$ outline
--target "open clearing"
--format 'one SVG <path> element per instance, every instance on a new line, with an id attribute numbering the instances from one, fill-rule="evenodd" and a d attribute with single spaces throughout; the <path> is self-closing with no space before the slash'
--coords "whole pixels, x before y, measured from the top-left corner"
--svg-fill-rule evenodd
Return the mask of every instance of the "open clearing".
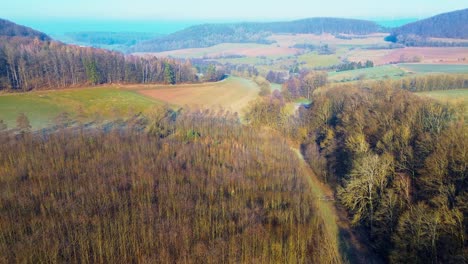
<path id="1" fill-rule="evenodd" d="M 156 104 L 162 103 L 146 97 L 132 91 L 124 90 L 117 87 L 109 87 L 81 88 L 77 89 L 40 91 L 35 92 L 0 95 L 0 120 L 4 120 L 10 129 L 16 126 L 16 118 L 20 113 L 24 113 L 29 119 L 33 129 L 40 129 L 54 123 L 54 118 L 62 112 L 68 112 L 73 118 L 80 114 L 84 119 L 93 120 L 99 117 L 104 118 L 124 117 L 134 113 L 141 112 Z"/>
<path id="2" fill-rule="evenodd" d="M 308 53 L 298 56 L 297 61 L 302 65 L 304 62 L 304 66 L 311 68 L 320 67 L 328 67 L 341 64 L 341 60 L 339 59 L 339 55 L 335 54 L 327 55 L 320 55 L 316 53 L 318 52 L 311 52 L 313 53 Z"/>
<path id="3" fill-rule="evenodd" d="M 372 79 L 376 80 L 388 78 L 400 78 L 405 76 L 405 71 L 393 65 L 386 65 L 384 66 L 380 66 L 369 68 L 360 69 L 347 71 L 335 72 L 329 72 L 329 80 L 333 82 L 343 82 L 352 81 L 360 79 L 364 80 L 365 79 Z"/>
<path id="4" fill-rule="evenodd" d="M 329 80 L 332 82 L 344 82 L 360 80 L 379 80 L 389 78 L 394 79 L 398 79 L 403 77 L 421 75 L 433 73 L 468 73 L 468 64 L 419 64 L 401 64 L 383 65 L 370 68 L 359 69 L 347 71 L 335 72 L 329 72 Z"/>
<path id="5" fill-rule="evenodd" d="M 227 110 L 238 112 L 240 113 L 241 111 L 249 102 L 257 97 L 259 92 L 259 87 L 252 81 L 237 77 L 230 77 L 222 81 L 214 83 L 192 84 L 173 86 L 149 86 L 138 90 L 139 93 L 152 98 L 172 104 L 182 106 L 196 106 L 214 108 L 221 107 Z"/>
<path id="6" fill-rule="evenodd" d="M 276 41 L 279 46 L 286 47 L 293 46 L 296 44 L 303 44 L 322 45 L 326 44 L 334 46 L 351 46 L 374 45 L 388 45 L 388 42 L 385 42 L 384 39 L 388 34 L 373 34 L 360 36 L 356 36 L 343 34 L 340 35 L 345 36 L 350 39 L 337 38 L 331 34 L 328 33 L 319 35 L 309 34 L 276 34 L 267 38 L 270 40 Z"/>
<path id="7" fill-rule="evenodd" d="M 353 61 L 359 61 L 372 60 L 375 65 L 380 65 L 411 60 L 417 58 L 422 63 L 452 64 L 464 64 L 468 63 L 468 48 L 464 47 L 405 47 L 407 48 L 374 50 L 362 49 L 358 49 L 351 51 L 348 55 L 348 60 Z"/>
<path id="8" fill-rule="evenodd" d="M 457 106 L 463 106 L 464 108 L 464 112 L 465 122 L 468 122 L 468 89 L 457 89 L 455 90 L 443 90 L 439 91 L 421 92 L 416 93 L 417 95 L 429 97 L 439 101 L 443 103 L 448 103 Z"/>
<path id="9" fill-rule="evenodd" d="M 215 83 L 185 84 L 175 86 L 167 85 L 128 85 L 70 89 L 64 90 L 53 90 L 24 93 L 0 95 L 0 120 L 4 120 L 9 129 L 16 127 L 16 119 L 20 113 L 24 113 L 29 119 L 33 129 L 40 129 L 54 124 L 54 120 L 60 113 L 68 112 L 71 118 L 86 121 L 98 119 L 105 119 L 124 118 L 139 112 L 144 112 L 153 106 L 167 103 L 173 105 L 181 106 L 222 107 L 228 110 L 240 112 L 250 101 L 258 96 L 259 88 L 254 82 L 244 79 L 235 77 L 231 77 L 223 81 Z"/>

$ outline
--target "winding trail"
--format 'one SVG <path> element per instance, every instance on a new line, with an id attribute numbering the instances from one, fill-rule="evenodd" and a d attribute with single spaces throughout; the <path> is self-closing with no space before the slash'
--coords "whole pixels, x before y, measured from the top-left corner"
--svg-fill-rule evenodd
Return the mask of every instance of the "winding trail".
<path id="1" fill-rule="evenodd" d="M 319 210 L 321 214 L 326 222 L 326 231 L 336 235 L 339 245 L 340 253 L 345 263 L 370 264 L 376 264 L 385 263 L 380 256 L 369 250 L 370 246 L 370 242 L 366 240 L 365 236 L 359 234 L 351 228 L 347 212 L 338 203 L 334 201 L 334 191 L 327 185 L 320 181 L 316 175 L 307 163 L 304 158 L 297 143 L 295 143 L 288 141 L 291 148 L 300 160 L 304 170 L 307 174 L 307 178 L 314 196 L 318 198 L 319 202 Z"/>

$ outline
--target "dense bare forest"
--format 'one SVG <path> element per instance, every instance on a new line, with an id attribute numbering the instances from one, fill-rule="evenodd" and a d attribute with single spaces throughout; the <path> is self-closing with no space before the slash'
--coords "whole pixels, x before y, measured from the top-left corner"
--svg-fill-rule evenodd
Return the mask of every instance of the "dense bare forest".
<path id="1" fill-rule="evenodd" d="M 263 98 L 253 104 L 248 116 L 253 124 L 259 126 L 266 125 L 271 126 L 302 142 L 303 154 L 317 175 L 334 188 L 340 202 L 348 211 L 354 225 L 365 230 L 373 248 L 391 263 L 463 263 L 467 256 L 466 230 L 468 230 L 467 215 L 468 137 L 463 105 L 453 106 L 418 97 L 398 86 L 413 82 L 412 88 L 404 87 L 409 90 L 432 90 L 436 87 L 427 83 L 437 83 L 438 87 L 449 89 L 467 81 L 465 76 L 430 76 L 398 81 L 385 81 L 343 85 L 338 85 L 332 88 L 323 88 L 313 94 L 310 105 L 301 108 L 298 118 L 288 118 L 282 108 L 296 89 L 292 80 L 283 86 L 283 95 L 276 93 L 269 98 Z M 308 92 L 299 91 L 303 97 Z"/>
<path id="2" fill-rule="evenodd" d="M 375 67 L 372 61 L 353 62 L 343 60 L 337 65 L 305 68 L 297 62 L 278 68 L 261 68 L 247 62 L 222 64 L 206 57 L 190 60 L 131 55 L 100 49 L 65 44 L 51 40 L 46 34 L 0 19 L 0 92 L 6 94 L 5 107 L 9 119 L 0 118 L 0 263 L 354 263 L 354 255 L 364 252 L 355 263 L 365 263 L 367 256 L 384 263 L 468 263 L 468 135 L 467 104 L 463 101 L 436 101 L 415 93 L 468 88 L 468 74 L 401 73 L 373 81 L 358 77 L 351 82 L 329 82 L 330 71 L 346 71 Z M 180 97 L 203 98 L 212 103 L 218 96 L 228 100 L 235 95 L 221 94 L 230 89 L 247 89 L 254 95 L 244 100 L 248 107 L 241 114 L 212 106 L 206 109 L 174 103 L 163 107 L 159 97 L 147 98 L 135 89 L 154 89 L 139 85 L 119 86 L 106 92 L 113 95 L 118 90 L 123 90 L 124 110 L 118 109 L 115 97 L 109 96 L 102 106 L 86 98 L 82 100 L 97 108 L 111 108 L 112 115 L 88 114 L 79 101 L 76 113 L 64 112 L 46 122 L 48 127 L 40 129 L 28 120 L 28 113 L 21 113 L 10 93 L 33 95 L 45 100 L 43 93 L 19 93 L 34 90 L 117 84 L 173 84 L 220 80 L 233 74 L 240 84 L 230 86 L 229 80 L 205 88 L 204 84 L 173 86 L 150 85 L 165 93 L 176 90 Z M 273 43 L 268 37 L 274 34 L 331 33 L 330 37 L 346 40 L 348 34 L 368 34 L 387 30 L 373 22 L 348 19 L 316 18 L 286 22 L 223 24 L 196 26 L 137 45 L 134 50 L 157 51 L 194 47 L 206 47 L 225 42 L 246 43 Z M 397 29 L 391 40 L 409 45 L 409 40 L 425 41 L 432 37 L 466 37 L 459 30 L 460 23 L 449 32 L 442 30 L 450 26 L 451 18 L 446 14 Z M 126 38 L 147 39 L 143 34 L 115 34 L 103 39 L 100 33 L 83 34 L 76 38 L 106 44 L 116 40 L 127 46 Z M 328 44 L 312 45 L 305 43 L 294 47 L 310 50 L 314 56 L 331 55 Z M 132 96 L 145 101 L 145 107 L 134 114 Z M 429 33 L 418 28 L 434 24 L 444 26 Z M 455 12 L 454 20 L 463 21 L 466 10 Z M 223 59 L 242 59 L 241 55 L 229 55 Z M 16 128 L 10 127 L 17 112 Z M 204 93 L 185 93 L 200 88 Z M 212 95 L 220 87 L 227 90 Z M 90 93 L 104 89 L 89 88 Z"/>
<path id="3" fill-rule="evenodd" d="M 60 130 L 44 136 L 38 134 L 2 135 L 0 147 L 0 157 L 1 219 L 0 238 L 1 262 L 127 263 L 132 262 L 193 263 L 336 263 L 341 261 L 338 250 L 323 229 L 324 218 L 316 213 L 316 199 L 312 194 L 297 157 L 283 139 L 261 130 L 242 126 L 237 116 L 228 112 L 196 111 L 175 112 L 166 108 L 158 108 L 148 117 L 131 119 L 125 127 L 105 132 L 99 129 L 72 128 Z"/>
<path id="4" fill-rule="evenodd" d="M 100 49 L 88 48 L 62 44 L 58 42 L 33 40 L 29 38 L 2 38 L 0 45 L 0 89 L 17 90 L 27 91 L 33 89 L 50 88 L 59 88 L 92 84 L 90 85 L 109 83 L 167 83 L 172 84 L 184 82 L 194 82 L 196 78 L 195 71 L 189 60 L 181 61 L 151 57 L 143 58 Z"/>
<path id="5" fill-rule="evenodd" d="M 28 91 L 34 89 L 66 88 L 72 86 L 79 86 L 112 83 L 163 83 L 172 84 L 198 81 L 196 71 L 189 60 L 176 60 L 168 58 L 144 57 L 133 56 L 101 49 L 68 45 L 52 40 L 45 34 L 5 20 L 0 20 L 0 90 L 19 91 Z"/>

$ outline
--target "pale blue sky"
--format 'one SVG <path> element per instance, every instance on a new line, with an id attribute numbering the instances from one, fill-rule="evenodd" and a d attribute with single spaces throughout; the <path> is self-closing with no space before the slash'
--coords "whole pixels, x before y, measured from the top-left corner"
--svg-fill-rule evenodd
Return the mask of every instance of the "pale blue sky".
<path id="1" fill-rule="evenodd" d="M 159 20 L 163 19 L 188 20 L 194 19 L 219 20 L 237 20 L 288 19 L 323 16 L 338 17 L 379 18 L 387 18 L 410 17 L 421 18 L 444 12 L 468 8 L 468 0 L 388 0 L 384 1 L 372 0 L 285 0 L 278 1 L 272 0 L 232 0 L 228 1 L 216 0 L 2 0 L 0 12 L 0 17 L 15 20 L 13 19 L 37 18 L 41 19 L 54 18 L 130 19 L 154 19 Z"/>

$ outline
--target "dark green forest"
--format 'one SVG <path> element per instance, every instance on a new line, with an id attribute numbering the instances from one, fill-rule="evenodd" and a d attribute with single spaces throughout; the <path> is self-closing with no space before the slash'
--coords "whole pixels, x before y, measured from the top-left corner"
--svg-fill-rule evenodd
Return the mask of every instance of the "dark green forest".
<path id="1" fill-rule="evenodd" d="M 442 14 L 419 21 L 414 22 L 394 29 L 392 29 L 392 33 L 387 39 L 387 40 L 404 44 L 408 46 L 466 46 L 466 43 L 462 43 L 442 42 L 429 39 L 432 38 L 443 38 L 464 39 L 468 39 L 468 9 L 461 10 Z"/>

